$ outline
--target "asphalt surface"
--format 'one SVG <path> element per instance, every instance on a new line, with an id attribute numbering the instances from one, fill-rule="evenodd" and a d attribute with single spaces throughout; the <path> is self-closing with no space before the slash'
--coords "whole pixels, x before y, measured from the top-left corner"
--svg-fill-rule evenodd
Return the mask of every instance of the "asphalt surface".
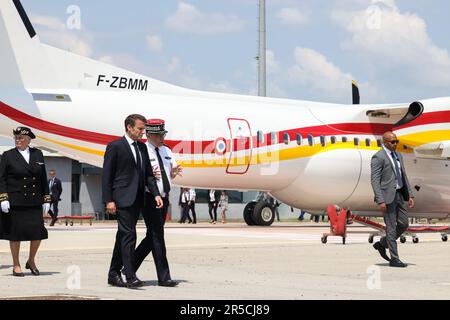
<path id="1" fill-rule="evenodd" d="M 329 238 L 327 245 L 320 242 L 321 234 L 330 230 L 327 224 L 296 223 L 277 223 L 268 228 L 246 226 L 242 223 L 235 223 L 211 225 L 205 222 L 194 225 L 183 225 L 168 223 L 166 227 L 166 241 L 172 278 L 181 282 L 177 288 L 158 287 L 155 269 L 151 255 L 146 259 L 138 273 L 138 277 L 145 282 L 145 286 L 137 290 L 111 287 L 107 285 L 107 274 L 115 238 L 116 226 L 110 223 L 68 227 L 60 225 L 49 229 L 49 240 L 43 241 L 36 263 L 42 275 L 37 278 L 24 268 L 28 253 L 28 244 L 23 242 L 21 252 L 21 263 L 26 276 L 22 278 L 13 277 L 8 241 L 0 241 L 0 298 L 18 299 L 147 299 L 170 300 L 266 300 L 369 299 L 450 299 L 450 256 L 449 243 L 443 243 L 439 234 L 427 234 L 420 236 L 419 244 L 413 244 L 410 237 L 406 244 L 399 244 L 399 252 L 403 261 L 410 265 L 405 269 L 390 268 L 368 242 L 368 234 L 350 234 L 344 246 L 340 238 Z M 138 224 L 138 238 L 142 239 L 145 232 L 145 225 Z M 352 226 L 348 230 L 366 232 L 371 229 Z"/>

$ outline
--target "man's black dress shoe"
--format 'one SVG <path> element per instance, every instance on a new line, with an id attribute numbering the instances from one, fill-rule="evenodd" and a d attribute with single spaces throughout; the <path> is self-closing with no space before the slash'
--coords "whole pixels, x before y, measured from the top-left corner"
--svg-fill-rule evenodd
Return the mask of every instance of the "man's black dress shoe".
<path id="1" fill-rule="evenodd" d="M 372 246 L 379 252 L 379 253 L 383 259 L 384 258 L 386 261 L 390 262 L 391 260 L 388 256 L 386 252 L 386 248 L 383 247 L 379 241 Z"/>
<path id="2" fill-rule="evenodd" d="M 18 277 L 24 277 L 25 276 L 23 272 L 17 273 L 19 272 L 15 272 L 13 269 L 13 276 Z"/>
<path id="3" fill-rule="evenodd" d="M 31 270 L 31 273 L 36 276 L 39 276 L 40 274 L 39 270 L 36 267 L 35 269 L 31 268 L 30 264 L 27 261 L 25 268 Z"/>
<path id="4" fill-rule="evenodd" d="M 159 287 L 160 286 L 167 287 L 174 287 L 178 285 L 179 283 L 177 281 L 171 280 L 166 280 L 168 281 L 158 282 Z"/>
<path id="5" fill-rule="evenodd" d="M 119 287 L 126 287 L 126 285 L 120 275 L 116 275 L 116 276 L 108 278 L 108 284 L 112 286 Z"/>
<path id="6" fill-rule="evenodd" d="M 390 263 L 390 267 L 394 267 L 403 268 L 407 267 L 407 264 L 404 263 L 398 259 L 394 259 L 396 260 L 391 260 Z"/>
<path id="7" fill-rule="evenodd" d="M 134 279 L 130 281 L 128 281 L 128 279 L 126 284 L 127 288 L 132 289 L 138 288 L 143 286 L 144 284 L 145 283 L 137 278 Z"/>

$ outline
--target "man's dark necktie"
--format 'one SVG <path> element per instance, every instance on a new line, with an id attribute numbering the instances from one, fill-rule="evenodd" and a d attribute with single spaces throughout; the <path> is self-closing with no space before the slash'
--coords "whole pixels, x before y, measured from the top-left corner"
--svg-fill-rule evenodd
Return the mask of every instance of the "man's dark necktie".
<path id="1" fill-rule="evenodd" d="M 398 185 L 400 189 L 403 187 L 403 181 L 400 170 L 398 163 L 398 159 L 396 154 L 395 152 L 391 152 L 392 157 L 394 161 L 396 176 Z"/>
<path id="2" fill-rule="evenodd" d="M 142 162 L 137 142 L 134 142 L 133 145 L 135 150 L 136 156 L 136 162 L 139 174 L 139 183 L 141 187 L 144 184 L 143 177 Z"/>
<path id="3" fill-rule="evenodd" d="M 163 189 L 166 194 L 168 194 L 170 191 L 170 185 L 165 169 L 162 159 L 159 152 L 159 148 L 157 146 L 155 149 L 158 159 L 158 161 L 161 173 L 163 184 Z"/>

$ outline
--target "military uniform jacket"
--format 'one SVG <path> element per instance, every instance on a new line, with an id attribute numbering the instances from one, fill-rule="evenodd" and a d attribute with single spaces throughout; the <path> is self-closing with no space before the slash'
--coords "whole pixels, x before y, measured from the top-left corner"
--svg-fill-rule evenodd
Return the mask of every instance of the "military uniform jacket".
<path id="1" fill-rule="evenodd" d="M 7 151 L 2 155 L 0 163 L 0 201 L 8 200 L 11 206 L 38 206 L 44 203 L 50 203 L 51 199 L 49 193 L 49 187 L 47 183 L 47 177 L 43 154 L 40 150 L 29 147 L 30 159 L 28 164 L 16 148 Z"/>

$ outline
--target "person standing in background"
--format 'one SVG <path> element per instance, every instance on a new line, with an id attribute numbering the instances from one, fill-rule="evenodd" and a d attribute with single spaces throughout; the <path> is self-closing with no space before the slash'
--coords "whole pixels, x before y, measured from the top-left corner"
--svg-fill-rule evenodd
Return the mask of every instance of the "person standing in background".
<path id="1" fill-rule="evenodd" d="M 223 225 L 225 222 L 226 224 L 226 214 L 228 210 L 228 202 L 229 200 L 228 196 L 225 191 L 222 191 L 221 194 L 219 205 L 219 206 L 221 209 L 221 217 Z"/>
<path id="2" fill-rule="evenodd" d="M 216 190 L 212 189 L 209 192 L 209 200 L 208 204 L 209 210 L 209 215 L 211 219 L 210 223 L 215 224 L 216 224 L 217 218 L 217 211 L 218 203 L 216 195 Z M 214 212 L 214 216 L 213 214 Z"/>
<path id="3" fill-rule="evenodd" d="M 48 181 L 51 199 L 51 204 L 49 212 L 49 214 L 52 218 L 52 220 L 50 224 L 50 226 L 54 226 L 55 222 L 57 221 L 58 214 L 59 212 L 58 205 L 61 200 L 60 196 L 61 196 L 63 190 L 62 188 L 62 184 L 61 180 L 56 177 L 56 172 L 53 168 L 49 173 L 50 174 L 50 178 Z"/>
<path id="4" fill-rule="evenodd" d="M 196 192 L 194 188 L 190 188 L 192 189 L 189 189 L 189 204 L 188 209 L 193 212 L 192 213 L 193 220 L 193 224 L 196 224 L 197 222 L 195 207 L 196 197 Z"/>
<path id="5" fill-rule="evenodd" d="M 185 220 L 188 219 L 190 224 L 191 222 L 192 224 L 192 220 L 189 215 L 189 199 L 190 195 L 189 188 L 182 188 L 182 191 L 180 196 L 181 202 L 182 216 L 179 222 L 179 223 L 183 224 L 187 221 Z"/>

